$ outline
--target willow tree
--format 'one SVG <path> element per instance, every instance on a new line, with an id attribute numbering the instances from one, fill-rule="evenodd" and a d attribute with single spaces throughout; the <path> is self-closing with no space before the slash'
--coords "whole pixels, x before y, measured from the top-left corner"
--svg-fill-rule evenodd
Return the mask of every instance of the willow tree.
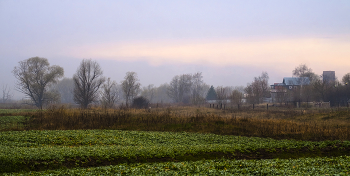
<path id="1" fill-rule="evenodd" d="M 59 94 L 48 90 L 48 87 L 53 84 L 57 83 L 58 79 L 64 76 L 64 71 L 62 67 L 55 65 L 51 66 L 46 58 L 34 57 L 19 62 L 19 66 L 14 68 L 13 73 L 17 80 L 17 84 L 16 86 L 17 90 L 21 92 L 31 99 L 34 105 L 41 109 L 45 103 L 59 100 Z"/>

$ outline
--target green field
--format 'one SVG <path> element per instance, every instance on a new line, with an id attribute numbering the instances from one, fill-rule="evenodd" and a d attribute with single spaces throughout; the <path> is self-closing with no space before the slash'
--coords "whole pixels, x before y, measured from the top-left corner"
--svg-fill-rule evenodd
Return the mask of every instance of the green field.
<path id="1" fill-rule="evenodd" d="M 0 114 L 13 114 L 20 113 L 35 112 L 39 110 L 36 109 L 0 109 Z"/>
<path id="2" fill-rule="evenodd" d="M 188 133 L 127 131 L 111 130 L 76 130 L 58 131 L 9 131 L 0 133 L 0 173 L 19 172 L 27 174 L 31 171 L 38 171 L 67 174 L 90 172 L 92 175 L 109 171 L 114 174 L 121 173 L 147 174 L 144 169 L 150 168 L 149 174 L 167 173 L 172 174 L 197 174 L 213 172 L 213 174 L 236 173 L 266 174 L 287 172 L 292 173 L 312 172 L 323 173 L 333 173 L 348 172 L 349 157 L 343 156 L 350 153 L 350 141 L 324 141 L 318 142 L 287 140 L 276 140 L 268 138 L 230 136 L 210 134 Z M 57 171 L 44 171 L 52 169 L 62 169 Z M 275 159 L 273 160 L 256 160 L 258 159 Z M 293 158 L 295 160 L 282 160 L 284 159 Z"/>
<path id="3" fill-rule="evenodd" d="M 8 174 L 3 175 L 350 175 L 350 159 L 349 155 L 344 157 L 324 158 L 311 158 L 289 159 L 278 159 L 256 160 L 229 160 L 225 159 L 176 162 L 148 163 L 123 164 L 111 166 L 107 166 L 86 168 L 62 169 L 58 170 L 50 170 L 38 172 L 33 171 Z"/>
<path id="4" fill-rule="evenodd" d="M 0 130 L 19 129 L 17 128 L 22 129 L 23 126 L 22 122 L 24 122 L 26 118 L 23 116 L 0 116 Z"/>
<path id="5" fill-rule="evenodd" d="M 3 130 L 23 130 L 23 122 L 27 119 L 29 119 L 29 117 L 23 117 L 28 113 L 36 112 L 39 110 L 33 109 L 0 109 L 0 131 Z"/>
<path id="6" fill-rule="evenodd" d="M 350 175 L 350 143 L 349 139 L 350 129 L 347 111 L 341 111 L 319 112 L 315 110 L 308 112 L 302 112 L 289 110 L 279 111 L 224 111 L 213 109 L 202 109 L 203 113 L 195 108 L 161 109 L 150 112 L 143 110 L 107 110 L 93 109 L 86 111 L 75 109 L 56 108 L 44 111 L 30 110 L 0 109 L 0 171 L 0 175 L 328 175 Z"/>

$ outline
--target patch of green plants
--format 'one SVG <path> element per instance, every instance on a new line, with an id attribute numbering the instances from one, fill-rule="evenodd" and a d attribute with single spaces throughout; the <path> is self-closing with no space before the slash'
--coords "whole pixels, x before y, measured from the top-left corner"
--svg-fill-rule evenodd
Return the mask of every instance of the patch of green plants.
<path id="1" fill-rule="evenodd" d="M 288 140 L 276 140 L 268 138 L 229 136 L 211 134 L 162 132 L 125 131 L 111 130 L 74 130 L 58 131 L 13 131 L 0 133 L 0 172 L 13 172 L 21 170 L 42 170 L 68 167 L 66 168 L 99 166 L 123 163 L 128 163 L 172 161 L 178 161 L 222 158 L 253 159 L 282 158 L 287 153 L 294 154 L 294 159 L 298 154 L 311 152 L 319 153 L 321 157 L 323 152 L 329 153 L 332 151 L 339 151 L 337 155 L 342 155 L 349 152 L 350 141 L 323 141 L 319 142 Z"/>
<path id="2" fill-rule="evenodd" d="M 35 112 L 39 110 L 36 109 L 0 109 L 0 114 L 11 114 L 20 113 Z"/>
<path id="3" fill-rule="evenodd" d="M 28 117 L 20 116 L 0 116 L 0 130 L 9 129 L 22 129 L 23 127 L 23 123 L 21 122 L 24 122 L 27 118 L 28 120 Z"/>
<path id="4" fill-rule="evenodd" d="M 290 159 L 279 159 L 257 160 L 229 160 L 225 159 L 175 162 L 147 163 L 134 163 L 128 164 L 128 163 L 111 166 L 96 167 L 53 170 L 49 170 L 38 172 L 33 171 L 27 172 L 4 174 L 2 175 L 350 175 L 350 156 L 341 156 L 339 157 L 308 158 Z"/>

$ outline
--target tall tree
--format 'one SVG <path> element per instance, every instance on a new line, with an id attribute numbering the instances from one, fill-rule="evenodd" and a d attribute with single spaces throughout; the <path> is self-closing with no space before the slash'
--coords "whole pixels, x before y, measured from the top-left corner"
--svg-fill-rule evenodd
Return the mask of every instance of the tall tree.
<path id="1" fill-rule="evenodd" d="M 132 101 L 137 95 L 139 93 L 141 84 L 140 85 L 139 80 L 137 74 L 138 73 L 132 72 L 127 72 L 125 78 L 124 76 L 124 80 L 121 82 L 123 93 L 124 91 L 124 96 L 126 101 L 126 105 L 128 108 L 131 102 L 132 104 Z"/>
<path id="2" fill-rule="evenodd" d="M 173 102 L 177 103 L 181 101 L 181 100 L 179 96 L 179 76 L 177 75 L 173 77 L 168 87 L 167 88 L 167 94 L 173 101 Z"/>
<path id="3" fill-rule="evenodd" d="M 342 83 L 345 85 L 349 85 L 350 83 L 350 73 L 345 74 L 342 78 Z"/>
<path id="4" fill-rule="evenodd" d="M 110 78 L 108 78 L 106 83 L 102 85 L 102 91 L 100 97 L 101 97 L 100 100 L 102 107 L 107 109 L 108 108 L 113 108 L 117 102 L 119 98 L 119 92 L 118 94 L 117 84 L 115 81 L 111 81 Z"/>
<path id="5" fill-rule="evenodd" d="M 301 64 L 292 71 L 294 77 L 295 76 L 301 78 L 305 78 L 305 77 L 309 78 L 309 81 L 312 82 L 317 79 L 318 79 L 318 75 L 315 74 L 312 70 L 312 69 L 307 66 L 305 65 L 307 64 Z M 306 81 L 301 79 L 300 79 L 300 81 Z"/>
<path id="6" fill-rule="evenodd" d="M 168 90 L 167 92 L 169 97 L 176 103 L 190 103 L 191 97 L 191 92 L 193 83 L 191 74 L 181 74 L 183 75 L 173 77 L 173 78 L 169 85 Z"/>
<path id="7" fill-rule="evenodd" d="M 59 92 L 61 101 L 61 103 L 74 103 L 74 98 L 73 100 L 74 94 L 73 95 L 74 86 L 74 82 L 73 78 L 63 78 L 62 80 L 58 81 L 58 83 L 51 87 L 51 90 L 55 90 L 55 91 Z"/>
<path id="8" fill-rule="evenodd" d="M 227 87 L 219 86 L 216 88 L 217 100 L 221 101 L 220 102 L 220 103 L 224 100 L 228 98 L 228 91 Z"/>
<path id="9" fill-rule="evenodd" d="M 74 85 L 74 100 L 77 104 L 81 105 L 82 108 L 87 108 L 90 103 L 98 101 L 98 91 L 101 85 L 105 82 L 105 78 L 103 76 L 103 72 L 101 68 L 97 62 L 90 59 L 86 60 L 85 58 L 81 63 L 77 70 L 77 72 L 73 75 Z"/>
<path id="10" fill-rule="evenodd" d="M 248 102 L 251 103 L 262 103 L 264 97 L 269 97 L 269 88 L 268 81 L 269 77 L 267 72 L 262 72 L 261 76 L 257 77 L 255 77 L 253 82 L 248 84 L 246 88 L 245 89 L 246 94 L 247 92 L 248 98 Z"/>
<path id="11" fill-rule="evenodd" d="M 143 97 L 147 99 L 151 103 L 153 102 L 156 92 L 156 87 L 152 84 L 151 84 L 147 86 L 142 88 L 141 95 Z"/>
<path id="12" fill-rule="evenodd" d="M 12 99 L 13 95 L 11 92 L 10 88 L 6 85 L 4 87 L 3 85 L 2 92 L 2 103 L 6 103 Z"/>
<path id="13" fill-rule="evenodd" d="M 169 97 L 168 92 L 169 88 L 169 84 L 167 83 L 163 84 L 160 85 L 160 86 L 156 88 L 155 93 L 155 95 L 153 101 L 156 103 L 171 103 L 172 101 L 173 100 Z"/>
<path id="14" fill-rule="evenodd" d="M 231 104 L 234 105 L 241 104 L 242 102 L 243 97 L 243 93 L 237 89 L 234 89 L 230 94 L 229 96 Z"/>
<path id="15" fill-rule="evenodd" d="M 315 92 L 314 90 L 313 92 L 313 88 L 316 88 L 318 92 L 319 91 L 323 88 L 319 87 L 314 87 L 310 85 L 318 85 L 320 86 L 320 76 L 316 75 L 306 64 L 300 64 L 299 66 L 295 68 L 292 72 L 294 76 L 299 77 L 298 81 L 300 85 L 300 86 L 290 92 L 290 98 L 288 99 L 295 101 L 309 101 L 316 97 Z M 321 83 L 324 87 L 323 83 Z"/>
<path id="16" fill-rule="evenodd" d="M 192 81 L 191 96 L 191 100 L 192 104 L 196 104 L 196 105 L 201 103 L 205 101 L 205 94 L 207 90 L 208 85 L 205 84 L 203 80 L 203 77 L 201 72 L 198 72 L 192 75 Z"/>
<path id="17" fill-rule="evenodd" d="M 56 93 L 48 91 L 48 87 L 52 84 L 57 83 L 58 79 L 64 76 L 64 71 L 62 67 L 55 65 L 51 66 L 46 58 L 34 57 L 19 62 L 19 66 L 14 68 L 12 72 L 18 81 L 16 86 L 17 90 L 23 93 L 32 100 L 33 104 L 42 110 L 43 105 L 51 101 L 56 101 L 57 97 L 58 97 Z"/>

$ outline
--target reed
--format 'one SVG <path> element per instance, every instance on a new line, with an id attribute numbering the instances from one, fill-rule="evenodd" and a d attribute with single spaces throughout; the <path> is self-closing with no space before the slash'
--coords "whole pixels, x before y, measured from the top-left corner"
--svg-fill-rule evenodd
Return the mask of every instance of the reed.
<path id="1" fill-rule="evenodd" d="M 152 131 L 172 131 L 176 132 L 183 131 L 189 132 L 210 133 L 225 135 L 235 135 L 246 136 L 267 137 L 277 139 L 289 139 L 318 141 L 325 140 L 350 140 L 350 131 L 349 114 L 344 108 L 337 111 L 322 111 L 315 109 L 303 110 L 289 109 L 253 110 L 235 110 L 231 109 L 225 110 L 212 109 L 208 108 L 188 107 L 158 108 L 152 109 L 102 109 L 96 108 L 87 110 L 77 109 L 67 109 L 63 107 L 53 107 L 45 111 L 33 112 L 27 114 L 28 117 L 19 130 L 63 130 L 86 129 L 108 129 L 129 130 Z"/>

